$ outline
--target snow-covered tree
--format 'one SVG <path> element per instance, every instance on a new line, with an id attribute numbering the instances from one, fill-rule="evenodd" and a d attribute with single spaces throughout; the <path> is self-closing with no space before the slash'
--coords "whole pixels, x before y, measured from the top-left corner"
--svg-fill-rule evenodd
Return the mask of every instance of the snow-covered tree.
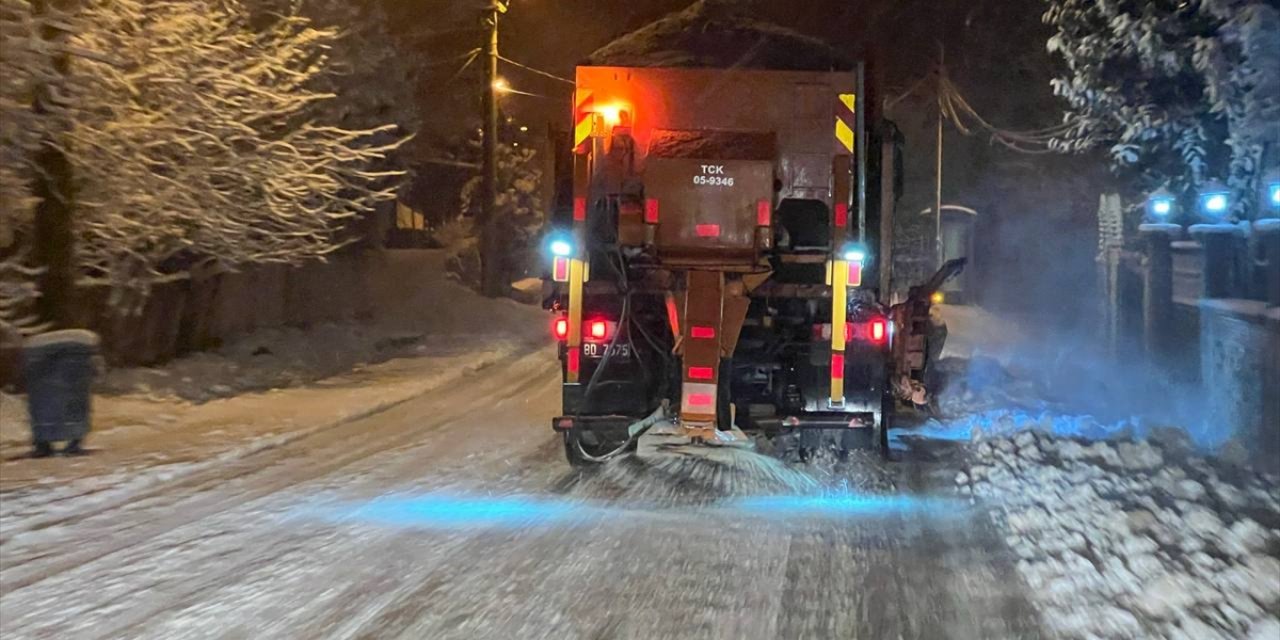
<path id="1" fill-rule="evenodd" d="M 497 183 L 500 187 L 496 197 L 494 211 L 502 244 L 498 253 L 505 260 L 499 270 L 507 282 L 538 263 L 537 242 L 545 224 L 546 213 L 541 194 L 542 171 L 538 163 L 535 151 L 501 142 L 497 148 Z M 474 242 L 460 248 L 451 268 L 465 284 L 479 286 L 479 245 Z M 480 219 L 482 178 L 476 175 L 463 186 L 461 197 L 462 216 L 474 220 Z M 478 140 L 472 140 L 471 146 L 478 146 Z"/>
<path id="2" fill-rule="evenodd" d="M 1143 189 L 1162 185 L 1187 193 L 1208 179 L 1224 178 L 1244 196 L 1256 181 L 1262 147 L 1276 144 L 1276 68 L 1280 37 L 1275 5 L 1264 0 L 1050 0 L 1043 20 L 1055 30 L 1047 46 L 1066 63 L 1067 73 L 1053 81 L 1054 91 L 1068 102 L 1067 121 L 1075 125 L 1058 143 L 1058 148 L 1070 152 L 1102 147 L 1110 152 L 1116 170 L 1138 177 Z M 1245 207 L 1252 198 L 1236 198 Z"/>
<path id="3" fill-rule="evenodd" d="M 32 178 L 36 174 L 35 157 L 44 142 L 66 126 L 68 114 L 59 100 L 44 100 L 39 114 L 33 109 L 42 87 L 52 83 L 58 75 L 54 65 L 54 44 L 42 37 L 41 28 L 47 19 L 69 29 L 74 27 L 74 18 L 47 6 L 45 16 L 39 15 L 29 0 L 0 0 L 0 337 L 32 331 L 40 327 L 33 306 L 38 296 L 36 279 L 42 270 L 31 264 L 29 252 L 23 241 L 30 231 L 33 211 L 37 201 L 32 192 Z"/>
<path id="4" fill-rule="evenodd" d="M 78 261 L 84 276 L 109 282 L 118 293 L 143 292 L 158 278 L 200 267 L 224 267 L 263 262 L 294 263 L 328 254 L 341 245 L 338 232 L 346 220 L 393 196 L 383 161 L 401 142 L 394 125 L 364 125 L 352 130 L 324 118 L 323 105 L 335 97 L 316 86 L 328 68 L 330 48 L 340 35 L 335 29 L 318 28 L 297 13 L 278 15 L 266 24 L 255 23 L 240 0 L 83 0 L 71 45 L 75 58 L 68 87 L 65 141 L 80 193 L 74 220 Z M 6 52 L 0 71 L 4 83 L 5 237 L 21 239 L 30 220 L 24 219 L 23 157 L 29 153 L 19 131 L 10 131 L 9 111 L 20 112 L 25 90 L 12 74 L 38 68 L 47 53 L 30 34 L 10 45 L 9 32 L 27 28 L 35 14 L 24 0 L 5 0 Z M 33 131 L 47 126 L 52 114 L 27 114 Z M 10 57 L 10 49 L 30 55 Z"/>
<path id="5" fill-rule="evenodd" d="M 1230 131 L 1225 143 L 1231 148 L 1231 161 L 1228 173 L 1229 183 L 1242 196 L 1256 192 L 1256 179 L 1270 167 L 1280 165 L 1280 4 L 1247 0 L 1201 0 L 1202 11 L 1223 22 L 1215 37 L 1196 41 L 1195 66 L 1205 79 L 1207 100 L 1212 113 L 1225 116 Z"/>
<path id="6" fill-rule="evenodd" d="M 365 129 L 396 124 L 396 129 L 387 131 L 387 137 L 402 138 L 416 133 L 420 122 L 417 95 L 421 62 L 393 32 L 382 3 L 376 0 L 243 0 L 255 15 L 255 24 L 271 24 L 281 16 L 303 15 L 315 28 L 335 31 L 336 35 L 326 46 L 326 63 L 309 84 L 309 88 L 332 95 L 332 99 L 313 104 L 308 112 L 311 116 L 331 124 L 351 129 Z M 400 149 L 388 155 L 388 165 L 405 170 L 408 164 Z"/>
<path id="7" fill-rule="evenodd" d="M 327 49 L 337 33 L 314 28 L 304 17 L 286 14 L 262 29 L 250 24 L 248 11 L 235 0 L 177 0 L 160 4 L 141 0 L 95 0 L 86 6 L 86 20 L 92 26 L 77 39 L 81 47 L 121 61 L 117 64 L 88 63 L 71 138 L 73 160 L 82 182 L 82 211 L 78 220 L 81 261 L 89 272 L 102 275 L 118 286 L 147 282 L 151 277 L 198 263 L 228 265 L 262 262 L 294 262 L 327 254 L 336 248 L 335 232 L 346 219 L 391 196 L 388 190 L 369 186 L 382 175 L 369 167 L 397 145 L 396 141 L 369 142 L 390 127 L 348 130 L 309 120 L 307 110 L 332 96 L 308 87 L 327 64 Z"/>

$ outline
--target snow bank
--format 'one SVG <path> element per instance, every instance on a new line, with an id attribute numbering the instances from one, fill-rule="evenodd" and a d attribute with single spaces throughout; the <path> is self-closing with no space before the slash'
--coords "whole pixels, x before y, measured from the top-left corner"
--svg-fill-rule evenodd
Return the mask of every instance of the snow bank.
<path id="1" fill-rule="evenodd" d="M 1065 638 L 1275 638 L 1280 607 L 1280 490 L 1277 478 L 1256 474 L 1194 455 L 1175 439 L 1086 443 L 1052 434 L 1078 432 L 1080 426 L 1042 417 L 1039 431 L 1013 429 L 991 438 L 983 430 L 975 441 L 970 468 L 956 477 L 957 491 L 988 502 L 1005 528 L 1009 545 L 1018 557 L 1017 565 L 1054 632 Z"/>
<path id="2" fill-rule="evenodd" d="M 382 253 L 379 274 L 367 292 L 374 303 L 373 315 L 367 324 L 347 323 L 261 329 L 229 342 L 216 350 L 192 354 L 156 368 L 119 369 L 107 372 L 98 382 L 98 392 L 110 394 L 131 394 L 203 402 L 246 392 L 300 386 L 391 359 L 405 357 L 454 355 L 498 340 L 545 340 L 549 318 L 543 309 L 509 300 L 485 298 L 447 279 L 444 266 L 446 251 L 399 250 Z"/>
<path id="3" fill-rule="evenodd" d="M 217 350 L 189 355 L 160 367 L 109 370 L 97 383 L 96 391 L 109 394 L 140 394 L 160 398 L 176 397 L 197 403 L 246 392 L 297 386 L 396 357 L 432 354 L 447 350 L 449 346 L 420 333 L 382 330 L 360 325 L 326 324 L 307 329 L 293 328 L 264 329 L 249 334 Z"/>

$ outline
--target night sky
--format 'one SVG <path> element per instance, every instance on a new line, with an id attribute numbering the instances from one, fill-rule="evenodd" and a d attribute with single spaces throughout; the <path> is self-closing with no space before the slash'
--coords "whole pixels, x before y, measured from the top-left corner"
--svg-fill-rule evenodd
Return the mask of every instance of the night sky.
<path id="1" fill-rule="evenodd" d="M 822 39 L 855 57 L 867 51 L 882 67 L 885 96 L 896 96 L 915 86 L 918 92 L 902 100 L 887 114 L 906 134 L 906 193 L 898 211 L 903 241 L 925 243 L 933 225 L 917 214 L 933 201 L 935 104 L 927 78 L 943 48 L 949 72 L 974 107 L 992 122 L 1009 129 L 1036 129 L 1060 122 L 1061 106 L 1048 86 L 1058 64 L 1044 50 L 1049 30 L 1040 21 L 1043 3 L 1025 0 L 870 0 L 860 1 L 744 1 L 754 16 Z M 1103 188 L 1096 158 L 1018 155 L 991 145 L 984 136 L 964 137 L 949 126 L 945 148 L 944 202 L 974 207 L 984 214 L 979 225 L 988 240 L 973 268 L 1001 286 L 987 287 L 988 304 L 1042 313 L 1047 306 L 1027 299 L 1029 290 L 1052 290 L 1059 281 L 1076 286 L 1092 277 L 1097 195 Z M 502 55 L 571 79 L 575 64 L 609 41 L 690 4 L 690 0 L 514 0 L 501 25 Z M 479 64 L 454 79 L 460 61 L 447 60 L 480 44 L 477 3 L 440 0 L 382 0 L 415 53 L 432 65 L 423 86 L 424 136 L 447 138 L 478 124 Z M 514 88 L 546 97 L 505 96 L 502 110 L 535 132 L 567 127 L 571 86 L 503 65 L 499 69 Z M 1076 315 L 1055 302 L 1052 320 L 1070 322 Z M 1038 236 L 1053 228 L 1058 242 L 1044 247 Z"/>

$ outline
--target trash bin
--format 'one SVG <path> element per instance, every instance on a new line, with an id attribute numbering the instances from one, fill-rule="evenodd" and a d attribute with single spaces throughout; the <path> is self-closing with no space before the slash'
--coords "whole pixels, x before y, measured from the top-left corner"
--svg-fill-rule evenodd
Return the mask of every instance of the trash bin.
<path id="1" fill-rule="evenodd" d="M 84 330 L 62 330 L 35 335 L 23 343 L 23 367 L 33 443 L 36 455 L 48 455 L 54 442 L 67 442 L 66 453 L 78 453 L 90 426 L 90 411 L 91 385 L 94 374 L 94 357 L 97 352 L 99 341 L 97 334 Z"/>

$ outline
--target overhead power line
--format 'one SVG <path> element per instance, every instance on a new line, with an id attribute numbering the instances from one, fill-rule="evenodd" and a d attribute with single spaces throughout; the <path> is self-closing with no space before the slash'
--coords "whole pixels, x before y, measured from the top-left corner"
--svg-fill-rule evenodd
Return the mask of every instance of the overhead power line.
<path id="1" fill-rule="evenodd" d="M 997 127 L 977 112 L 946 73 L 945 67 L 939 67 L 938 92 L 939 107 L 944 115 L 962 134 L 973 135 L 975 127 L 981 129 L 991 136 L 992 140 L 1016 152 L 1028 154 L 1045 154 L 1055 152 L 1052 145 L 1054 141 L 1071 132 L 1077 125 L 1070 121 L 1053 126 L 1039 129 L 1019 131 Z M 966 120 L 972 122 L 972 127 Z"/>
<path id="2" fill-rule="evenodd" d="M 498 56 L 500 60 L 514 66 L 525 70 L 554 80 L 572 85 L 576 84 L 574 81 L 524 64 L 502 56 Z"/>
<path id="3" fill-rule="evenodd" d="M 474 62 L 481 52 L 479 48 L 470 51 L 467 58 L 467 59 L 449 79 L 444 85 L 447 86 L 460 77 L 465 70 Z"/>

